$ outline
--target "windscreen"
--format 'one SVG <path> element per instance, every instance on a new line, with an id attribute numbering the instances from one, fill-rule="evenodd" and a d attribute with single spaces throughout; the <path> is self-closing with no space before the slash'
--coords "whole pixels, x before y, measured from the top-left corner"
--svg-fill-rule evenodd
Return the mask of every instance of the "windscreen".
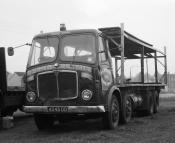
<path id="1" fill-rule="evenodd" d="M 29 66 L 31 66 L 39 64 L 53 61 L 56 57 L 58 48 L 59 41 L 58 37 L 43 37 L 39 38 L 35 38 L 32 43 L 32 47 L 30 53 L 29 62 Z"/>
<path id="2" fill-rule="evenodd" d="M 94 36 L 90 34 L 77 34 L 73 35 L 67 35 L 62 38 L 60 52 L 60 57 L 62 61 L 80 62 L 85 63 L 95 63 L 96 54 L 95 49 L 95 36 Z"/>

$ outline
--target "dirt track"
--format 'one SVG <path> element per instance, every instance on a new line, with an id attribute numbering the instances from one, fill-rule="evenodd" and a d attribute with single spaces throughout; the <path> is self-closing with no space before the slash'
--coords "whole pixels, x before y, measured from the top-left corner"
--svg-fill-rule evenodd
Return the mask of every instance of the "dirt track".
<path id="1" fill-rule="evenodd" d="M 68 143 L 77 143 L 81 142 L 86 143 L 86 142 L 107 143 L 113 142 L 122 143 L 148 143 L 152 142 L 157 143 L 175 143 L 175 98 L 171 99 L 161 100 L 160 105 L 160 112 L 152 117 L 137 117 L 133 118 L 129 124 L 124 125 L 120 125 L 118 129 L 110 131 L 103 130 L 100 121 L 98 120 L 78 121 L 72 122 L 68 124 L 57 126 L 50 130 L 42 132 L 37 130 L 32 117 L 19 118 L 15 118 L 15 127 L 11 129 L 7 130 L 0 130 L 0 142 L 3 143 L 34 143 L 46 142 L 53 143 L 57 142 L 57 143 L 61 142 Z"/>

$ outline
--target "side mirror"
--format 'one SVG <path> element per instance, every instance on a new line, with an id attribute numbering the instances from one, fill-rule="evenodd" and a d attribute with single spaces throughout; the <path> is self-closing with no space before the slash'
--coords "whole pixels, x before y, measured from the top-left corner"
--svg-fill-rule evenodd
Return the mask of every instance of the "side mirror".
<path id="1" fill-rule="evenodd" d="M 8 54 L 9 56 L 13 56 L 14 54 L 14 48 L 12 47 L 8 47 L 7 51 L 8 49 Z"/>

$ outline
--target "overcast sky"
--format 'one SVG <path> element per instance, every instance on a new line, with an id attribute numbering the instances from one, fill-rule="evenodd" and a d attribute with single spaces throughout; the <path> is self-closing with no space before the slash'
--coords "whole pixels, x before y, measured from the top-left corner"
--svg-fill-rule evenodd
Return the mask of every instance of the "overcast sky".
<path id="1" fill-rule="evenodd" d="M 167 47 L 168 65 L 168 72 L 175 73 L 175 4 L 175 0 L 0 0 L 0 47 L 18 46 L 27 42 L 31 42 L 33 36 L 37 34 L 42 30 L 45 32 L 58 31 L 60 23 L 65 23 L 68 29 L 74 29 L 95 28 L 116 26 L 120 26 L 120 22 L 124 22 L 125 26 L 125 30 L 139 38 L 145 41 L 154 45 L 158 49 L 163 50 L 164 45 Z M 26 46 L 22 48 L 15 51 L 15 56 L 11 57 L 7 57 L 7 65 L 8 70 L 12 72 L 17 71 L 25 71 L 28 56 L 29 48 Z"/>

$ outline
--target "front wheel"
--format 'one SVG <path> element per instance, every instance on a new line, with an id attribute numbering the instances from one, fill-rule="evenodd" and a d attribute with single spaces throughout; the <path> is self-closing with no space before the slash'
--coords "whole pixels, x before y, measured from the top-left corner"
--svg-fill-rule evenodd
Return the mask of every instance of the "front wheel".
<path id="1" fill-rule="evenodd" d="M 49 115 L 39 114 L 34 114 L 34 118 L 35 122 L 36 125 L 39 130 L 44 130 L 50 128 L 53 124 L 54 120 L 53 122 L 53 118 L 50 114 L 50 117 Z"/>
<path id="2" fill-rule="evenodd" d="M 110 103 L 108 111 L 104 114 L 103 119 L 103 124 L 106 129 L 113 129 L 117 128 L 119 121 L 119 104 L 117 98 L 113 95 Z"/>

